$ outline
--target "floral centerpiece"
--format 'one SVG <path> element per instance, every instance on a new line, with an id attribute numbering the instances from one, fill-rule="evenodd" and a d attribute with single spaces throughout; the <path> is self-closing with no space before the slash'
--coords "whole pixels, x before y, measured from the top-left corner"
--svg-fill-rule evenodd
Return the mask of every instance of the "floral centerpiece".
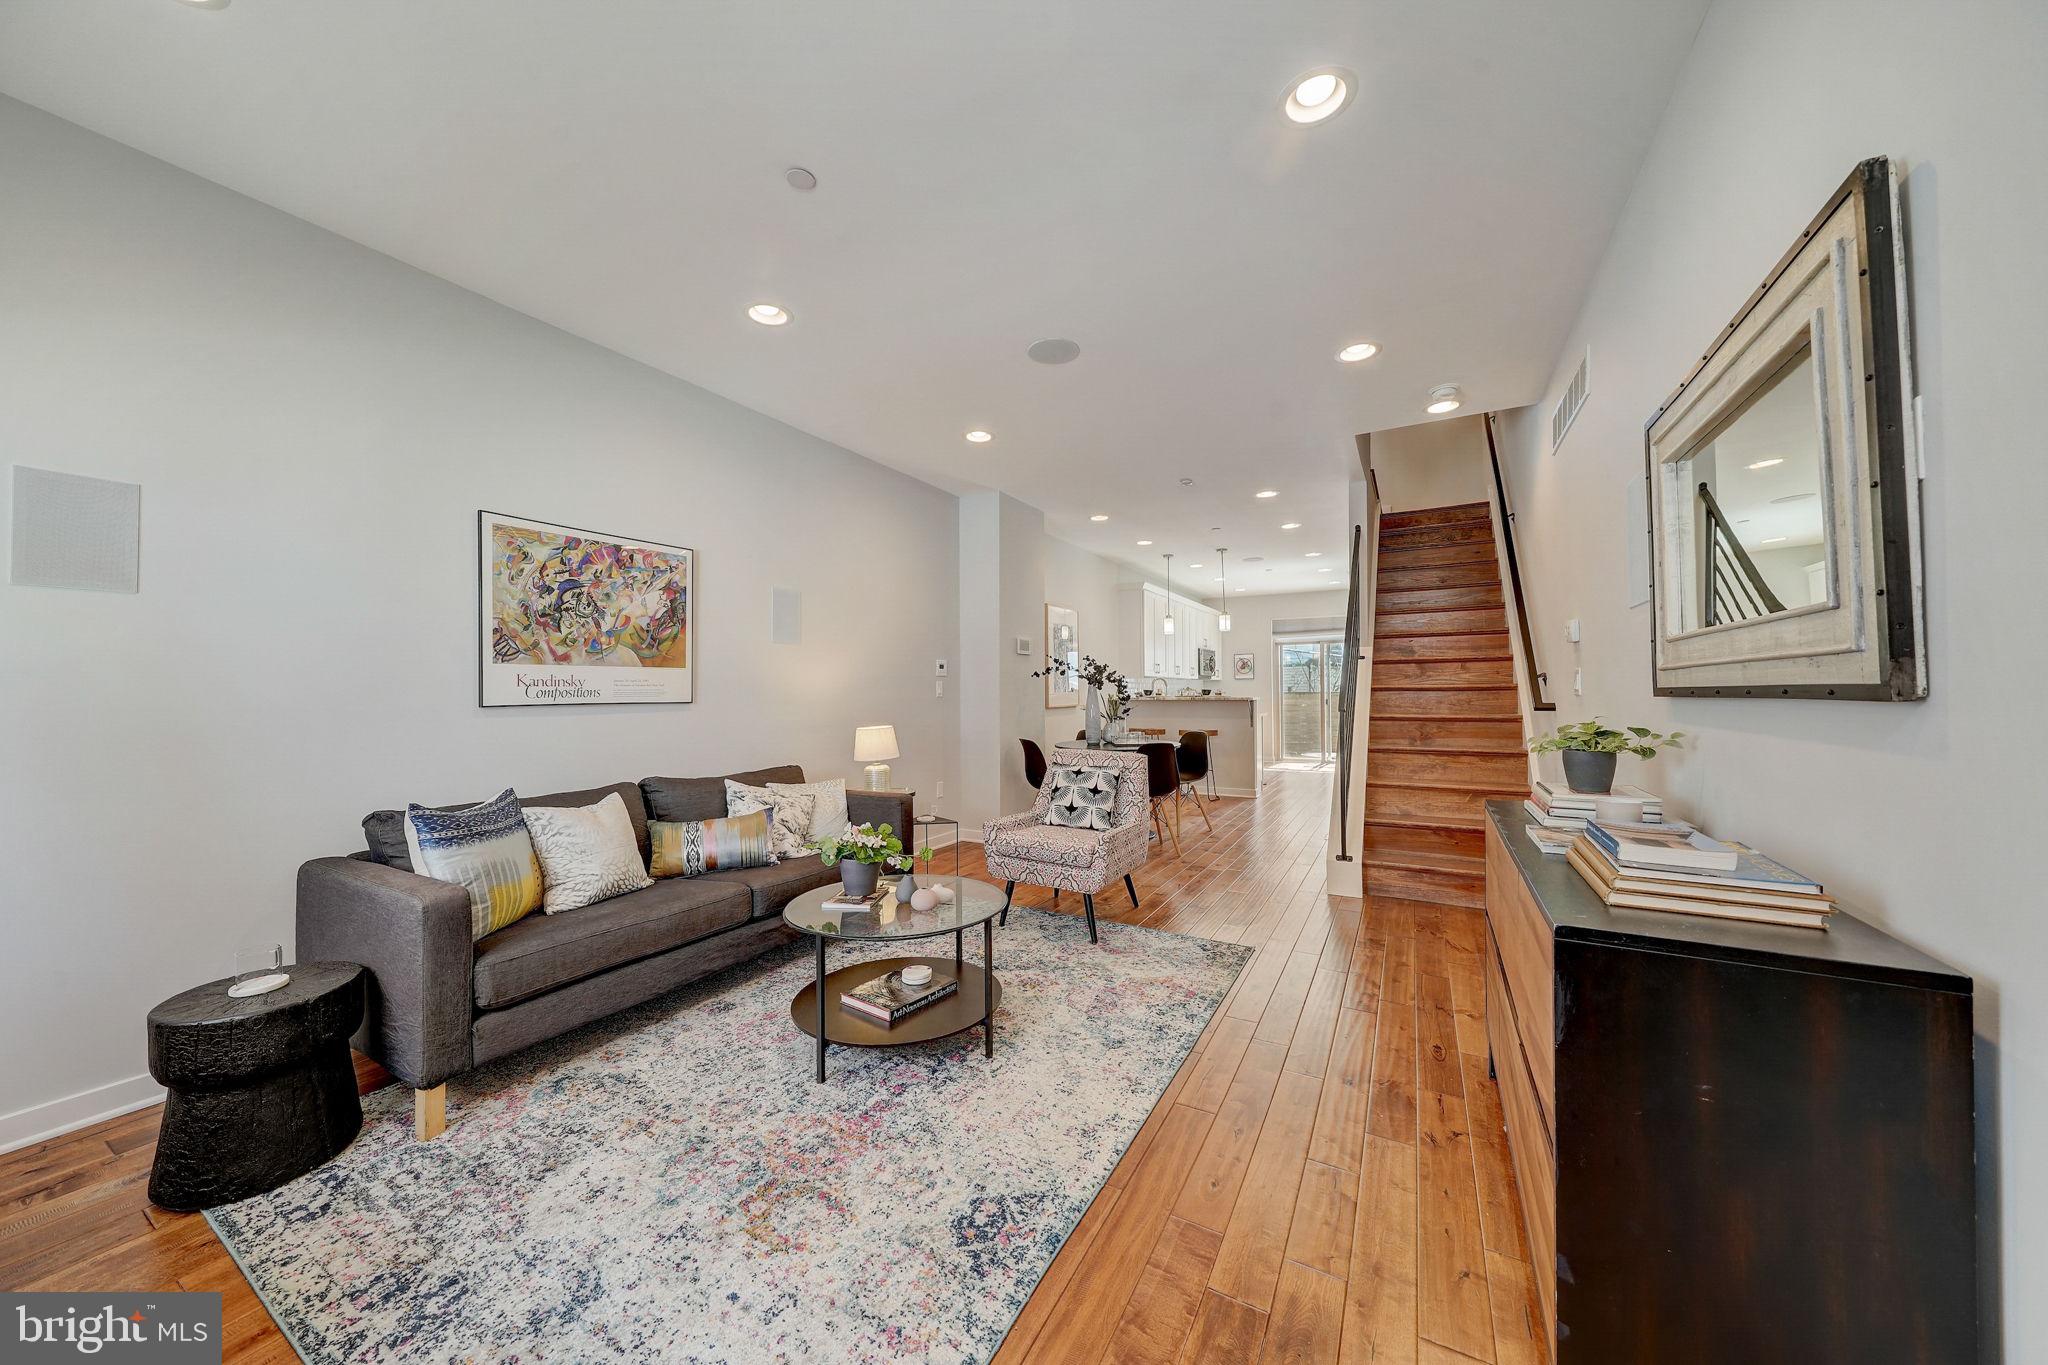
<path id="1" fill-rule="evenodd" d="M 908 868 L 913 860 L 904 854 L 902 841 L 887 822 L 877 825 L 870 823 L 850 827 L 839 835 L 822 838 L 815 845 L 823 863 L 837 863 L 844 893 L 851 898 L 861 898 L 873 893 L 883 866 Z"/>
<path id="2" fill-rule="evenodd" d="M 1129 678 L 1093 656 L 1082 655 L 1078 664 L 1067 658 L 1048 654 L 1046 667 L 1031 674 L 1035 679 L 1051 675 L 1078 679 L 1087 684 L 1086 736 L 1091 743 L 1101 739 L 1106 726 L 1120 731 L 1132 694 Z"/>

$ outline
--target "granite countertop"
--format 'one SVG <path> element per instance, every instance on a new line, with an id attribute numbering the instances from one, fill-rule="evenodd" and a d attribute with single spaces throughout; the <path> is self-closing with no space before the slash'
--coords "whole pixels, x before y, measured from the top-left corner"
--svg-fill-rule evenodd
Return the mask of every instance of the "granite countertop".
<path id="1" fill-rule="evenodd" d="M 1134 694 L 1132 702 L 1221 703 L 1241 702 L 1246 703 L 1254 703 L 1257 698 L 1242 696 L 1219 695 L 1201 696 L 1150 696 L 1143 694 Z"/>

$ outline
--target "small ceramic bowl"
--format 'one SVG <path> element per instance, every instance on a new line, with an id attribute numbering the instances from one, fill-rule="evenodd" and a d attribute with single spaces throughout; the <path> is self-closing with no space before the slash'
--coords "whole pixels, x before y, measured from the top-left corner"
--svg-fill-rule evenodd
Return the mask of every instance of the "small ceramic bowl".
<path id="1" fill-rule="evenodd" d="M 903 968 L 900 974 L 905 984 L 912 987 L 919 987 L 929 983 L 932 975 L 932 970 L 929 966 L 921 965 L 915 965 Z"/>

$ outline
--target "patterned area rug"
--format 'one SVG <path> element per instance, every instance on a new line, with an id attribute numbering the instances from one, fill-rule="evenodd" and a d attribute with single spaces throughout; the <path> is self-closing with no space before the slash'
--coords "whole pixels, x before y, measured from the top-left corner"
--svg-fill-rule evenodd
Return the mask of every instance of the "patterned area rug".
<path id="1" fill-rule="evenodd" d="M 995 940 L 1002 995 L 994 1061 L 983 1059 L 980 1031 L 900 1049 L 832 1049 L 827 1083 L 812 1082 L 812 1042 L 791 1024 L 788 1001 L 813 975 L 808 944 L 797 945 L 450 1082 L 448 1133 L 426 1144 L 411 1138 L 409 1091 L 394 1086 L 367 1098 L 364 1133 L 336 1162 L 271 1194 L 213 1211 L 208 1217 L 300 1354 L 309 1361 L 842 1362 L 986 1362 L 1219 1005 L 1252 950 L 1155 930 L 1105 923 L 1100 947 L 1089 945 L 1081 919 L 1018 908 Z M 832 965 L 901 950 L 833 948 Z"/>

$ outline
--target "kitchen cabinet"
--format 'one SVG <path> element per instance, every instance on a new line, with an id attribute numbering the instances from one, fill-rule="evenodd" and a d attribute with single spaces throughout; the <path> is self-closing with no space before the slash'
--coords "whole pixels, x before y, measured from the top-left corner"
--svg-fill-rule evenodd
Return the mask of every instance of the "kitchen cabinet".
<path id="1" fill-rule="evenodd" d="M 1169 602 L 1175 629 L 1169 636 L 1164 629 L 1170 607 L 1166 591 L 1152 584 L 1124 589 L 1120 611 L 1124 659 L 1133 661 L 1134 667 L 1128 669 L 1136 678 L 1195 682 L 1200 680 L 1199 666 L 1202 649 L 1220 652 L 1217 612 L 1197 601 L 1175 592 Z"/>

